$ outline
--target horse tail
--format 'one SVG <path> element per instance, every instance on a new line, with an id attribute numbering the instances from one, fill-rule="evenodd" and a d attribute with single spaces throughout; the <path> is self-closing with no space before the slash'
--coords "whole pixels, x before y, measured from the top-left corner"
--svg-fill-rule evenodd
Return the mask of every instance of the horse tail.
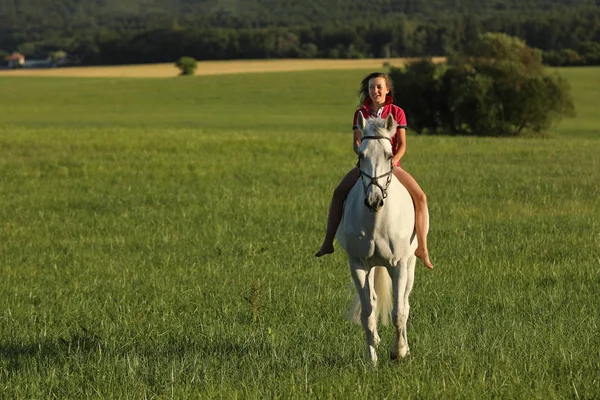
<path id="1" fill-rule="evenodd" d="M 392 281 L 387 269 L 382 267 L 377 267 L 375 271 L 375 290 L 377 297 L 377 305 L 376 312 L 377 318 L 381 317 L 381 321 L 383 325 L 388 325 L 391 318 L 393 297 L 392 292 Z"/>
<path id="2" fill-rule="evenodd" d="M 392 283 L 391 278 L 386 268 L 382 267 L 375 267 L 375 292 L 377 296 L 376 316 L 377 320 L 380 316 L 383 325 L 388 325 L 391 317 L 392 307 L 392 301 L 393 297 L 392 292 Z M 362 309 L 359 295 L 356 292 L 351 305 L 349 315 L 349 320 L 354 323 L 359 324 L 361 323 L 361 309 Z"/>

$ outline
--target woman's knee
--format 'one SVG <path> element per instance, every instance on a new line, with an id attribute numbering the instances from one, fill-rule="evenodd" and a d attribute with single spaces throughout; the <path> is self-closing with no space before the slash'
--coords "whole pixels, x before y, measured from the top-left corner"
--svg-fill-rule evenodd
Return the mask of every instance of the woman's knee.
<path id="1" fill-rule="evenodd" d="M 359 174 L 357 169 L 354 169 L 349 172 L 335 189 L 334 188 L 333 195 L 334 199 L 345 200 L 354 185 L 355 185 L 359 178 Z"/>
<path id="2" fill-rule="evenodd" d="M 349 188 L 343 183 L 342 183 L 336 187 L 333 192 L 333 198 L 335 199 L 339 199 L 344 200 L 348 195 L 351 188 Z"/>

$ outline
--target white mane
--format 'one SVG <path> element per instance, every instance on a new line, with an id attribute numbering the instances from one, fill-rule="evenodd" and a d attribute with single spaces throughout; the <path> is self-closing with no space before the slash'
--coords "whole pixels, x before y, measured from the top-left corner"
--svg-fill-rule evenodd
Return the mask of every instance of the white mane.
<path id="1" fill-rule="evenodd" d="M 371 117 L 365 120 L 365 126 L 362 130 L 362 136 L 371 136 L 378 135 L 385 136 L 391 138 L 395 134 L 398 124 L 393 118 Z"/>

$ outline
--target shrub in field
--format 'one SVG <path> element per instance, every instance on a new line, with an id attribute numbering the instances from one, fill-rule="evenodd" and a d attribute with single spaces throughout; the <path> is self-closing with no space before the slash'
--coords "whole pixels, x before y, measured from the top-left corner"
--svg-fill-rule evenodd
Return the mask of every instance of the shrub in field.
<path id="1" fill-rule="evenodd" d="M 197 62 L 194 58 L 190 57 L 181 57 L 176 63 L 175 65 L 181 70 L 181 75 L 193 75 L 195 71 L 197 68 L 198 63 Z"/>
<path id="2" fill-rule="evenodd" d="M 600 65 L 600 43 L 596 42 L 585 42 L 580 44 L 578 50 L 584 60 L 586 65 Z"/>
<path id="3" fill-rule="evenodd" d="M 397 97 L 396 101 L 401 103 L 405 111 L 410 118 L 411 127 L 420 132 L 423 131 L 435 132 L 441 123 L 440 116 L 443 106 L 439 103 L 441 99 L 439 95 L 440 91 L 438 75 L 444 68 L 435 64 L 430 59 L 422 59 L 412 63 L 403 70 L 392 68 L 390 74 L 394 82 L 395 92 L 401 94 Z"/>
<path id="4" fill-rule="evenodd" d="M 66 64 L 68 55 L 65 51 L 61 50 L 57 50 L 59 51 L 50 52 L 49 57 L 51 61 L 54 66 L 58 66 Z"/>
<path id="5" fill-rule="evenodd" d="M 567 49 L 545 51 L 542 55 L 544 64 L 554 66 L 567 66 L 596 65 L 600 65 L 600 43 L 588 41 L 580 43 L 575 50 L 566 48 Z"/>
<path id="6" fill-rule="evenodd" d="M 549 72 L 544 68 L 540 51 L 527 47 L 523 41 L 504 34 L 488 33 L 479 36 L 473 44 L 449 59 L 447 64 L 443 65 L 424 60 L 414 62 L 401 69 L 393 68 L 390 73 L 397 92 L 402 94 L 396 101 L 406 110 L 411 127 L 420 133 L 424 132 L 438 134 L 490 136 L 515 136 L 530 132 L 540 133 L 565 116 L 574 115 L 574 108 L 567 81 L 558 75 Z"/>

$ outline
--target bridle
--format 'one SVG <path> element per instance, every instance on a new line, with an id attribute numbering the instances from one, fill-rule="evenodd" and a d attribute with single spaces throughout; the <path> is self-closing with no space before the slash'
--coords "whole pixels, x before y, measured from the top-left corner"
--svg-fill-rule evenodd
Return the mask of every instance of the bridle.
<path id="1" fill-rule="evenodd" d="M 369 179 L 369 183 L 365 186 L 364 180 L 361 179 L 363 186 L 365 197 L 365 205 L 372 213 L 378 210 L 371 205 L 368 204 L 367 199 L 367 194 L 369 187 L 374 185 L 380 188 L 384 200 L 387 196 L 387 190 L 391 182 L 393 170 L 393 163 L 390 159 L 390 170 L 383 174 L 375 177 L 368 174 L 363 171 L 360 166 L 360 156 L 359 158 L 358 166 L 361 178 L 363 176 Z M 381 135 L 373 135 L 371 136 L 365 136 L 361 138 L 361 143 L 365 140 L 379 140 L 384 139 L 389 140 L 391 144 L 391 138 Z M 386 182 L 384 186 L 380 185 L 378 180 L 387 177 Z"/>

